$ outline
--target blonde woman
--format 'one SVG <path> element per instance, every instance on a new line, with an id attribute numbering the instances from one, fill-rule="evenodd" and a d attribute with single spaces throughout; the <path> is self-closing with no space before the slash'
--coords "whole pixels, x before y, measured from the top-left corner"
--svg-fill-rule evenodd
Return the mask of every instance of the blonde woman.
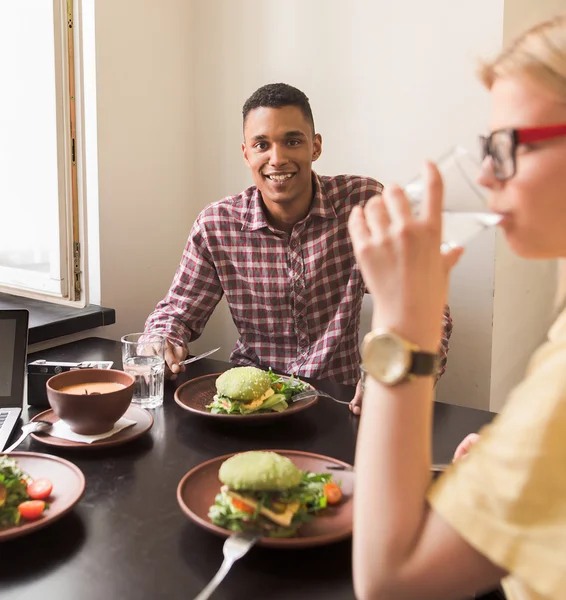
<path id="1" fill-rule="evenodd" d="M 442 183 L 436 167 L 427 163 L 428 193 L 420 219 L 414 219 L 401 188 L 391 186 L 384 194 L 352 212 L 349 227 L 358 261 L 374 301 L 373 328 L 378 331 L 368 338 L 364 348 L 364 361 L 369 372 L 357 446 L 353 568 L 356 594 L 361 599 L 398 600 L 455 599 L 503 585 L 508 600 L 566 600 L 566 314 L 561 314 L 549 334 L 549 341 L 534 355 L 525 379 L 511 395 L 501 415 L 482 432 L 465 459 L 458 461 L 430 488 L 431 421 L 434 378 L 427 375 L 426 360 L 438 348 L 440 325 L 450 270 L 458 260 L 461 249 L 440 255 Z M 500 225 L 513 252 L 530 259 L 566 257 L 566 19 L 561 17 L 534 27 L 482 71 L 482 78 L 492 94 L 491 132 L 483 141 L 484 158 L 479 182 L 490 189 L 490 208 L 504 217 Z M 414 353 L 418 349 L 422 375 L 405 378 L 404 350 Z"/>

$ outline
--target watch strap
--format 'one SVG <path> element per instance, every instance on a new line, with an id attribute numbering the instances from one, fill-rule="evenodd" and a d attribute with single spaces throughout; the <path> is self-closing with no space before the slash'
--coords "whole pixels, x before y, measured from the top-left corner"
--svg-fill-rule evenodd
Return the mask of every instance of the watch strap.
<path id="1" fill-rule="evenodd" d="M 409 371 L 410 375 L 425 376 L 436 375 L 439 369 L 440 357 L 438 354 L 413 350 L 412 353 L 412 362 Z"/>

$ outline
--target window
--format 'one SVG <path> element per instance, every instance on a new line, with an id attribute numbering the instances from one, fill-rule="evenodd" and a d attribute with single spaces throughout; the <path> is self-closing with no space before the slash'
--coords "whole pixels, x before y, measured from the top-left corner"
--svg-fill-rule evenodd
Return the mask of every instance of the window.
<path id="1" fill-rule="evenodd" d="M 0 3 L 0 52 L 2 56 L 2 94 L 0 98 L 0 247 L 0 289 L 7 292 L 77 301 L 81 299 L 82 282 L 80 248 L 79 187 L 77 177 L 77 162 L 80 157 L 76 128 L 79 101 L 75 105 L 75 80 L 80 81 L 76 76 L 74 48 L 78 41 L 75 33 L 73 0 L 22 0 Z"/>

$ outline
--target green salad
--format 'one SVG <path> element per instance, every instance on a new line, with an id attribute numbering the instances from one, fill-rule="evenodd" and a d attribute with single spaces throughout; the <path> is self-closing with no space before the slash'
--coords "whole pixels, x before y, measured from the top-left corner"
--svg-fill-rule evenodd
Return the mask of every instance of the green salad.
<path id="1" fill-rule="evenodd" d="M 0 530 L 19 525 L 22 520 L 30 522 L 39 519 L 50 506 L 45 502 L 50 496 L 54 485 L 49 479 L 42 477 L 34 480 L 20 468 L 16 460 L 7 455 L 0 455 Z"/>
<path id="2" fill-rule="evenodd" d="M 21 503 L 29 499 L 27 488 L 29 482 L 29 478 L 21 469 L 18 465 L 15 459 L 11 459 L 8 455 L 0 455 L 0 529 L 18 525 L 21 518 L 18 508 Z"/>

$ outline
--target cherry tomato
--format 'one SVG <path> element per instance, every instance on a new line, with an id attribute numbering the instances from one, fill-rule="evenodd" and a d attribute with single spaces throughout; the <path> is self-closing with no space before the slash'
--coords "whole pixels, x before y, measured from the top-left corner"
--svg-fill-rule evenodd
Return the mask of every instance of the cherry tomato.
<path id="1" fill-rule="evenodd" d="M 52 491 L 53 486 L 50 480 L 46 478 L 40 478 L 33 481 L 27 486 L 27 493 L 32 499 L 37 500 L 43 500 L 49 497 Z"/>
<path id="2" fill-rule="evenodd" d="M 233 498 L 231 500 L 233 505 L 236 509 L 249 514 L 254 514 L 254 509 L 243 501 Z"/>
<path id="3" fill-rule="evenodd" d="M 29 521 L 35 520 L 41 517 L 45 509 L 45 502 L 41 500 L 32 500 L 21 503 L 18 507 L 19 512 L 21 517 Z"/>
<path id="4" fill-rule="evenodd" d="M 337 484 L 333 482 L 328 482 L 330 483 L 325 484 L 323 490 L 325 495 L 327 499 L 328 504 L 336 504 L 340 502 L 342 498 L 342 492 L 340 488 Z"/>

